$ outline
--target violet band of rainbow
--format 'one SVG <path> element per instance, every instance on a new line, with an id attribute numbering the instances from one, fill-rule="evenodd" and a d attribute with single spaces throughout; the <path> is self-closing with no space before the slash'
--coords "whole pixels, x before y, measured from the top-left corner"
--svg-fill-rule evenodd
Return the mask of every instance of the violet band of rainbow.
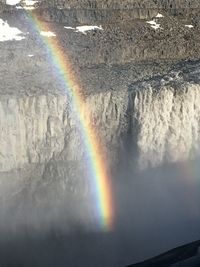
<path id="1" fill-rule="evenodd" d="M 90 116 L 84 116 L 85 102 L 82 90 L 78 83 L 78 82 L 73 71 L 72 65 L 66 51 L 62 47 L 59 40 L 56 36 L 51 38 L 40 36 L 51 58 L 51 63 L 59 72 L 58 79 L 62 79 L 62 83 L 66 94 L 71 96 L 73 109 L 75 109 L 79 124 L 79 126 L 89 160 L 88 166 L 94 188 L 95 196 L 95 201 L 94 205 L 97 210 L 100 225 L 103 230 L 111 230 L 113 227 L 114 213 L 111 180 L 106 162 L 105 156 L 103 152 L 102 145 L 95 129 L 91 122 Z M 51 31 L 50 26 L 39 18 L 33 11 L 26 11 L 28 19 L 33 26 L 35 31 L 36 31 L 40 34 L 41 31 Z"/>

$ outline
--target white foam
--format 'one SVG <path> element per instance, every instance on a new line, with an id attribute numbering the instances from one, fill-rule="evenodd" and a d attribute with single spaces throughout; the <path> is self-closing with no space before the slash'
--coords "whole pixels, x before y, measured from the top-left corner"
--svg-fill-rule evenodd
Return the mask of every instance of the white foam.
<path id="1" fill-rule="evenodd" d="M 64 26 L 65 29 L 70 29 L 76 31 L 74 32 L 79 32 L 85 34 L 87 34 L 88 31 L 91 31 L 96 29 L 101 30 L 103 30 L 102 26 L 97 26 L 87 25 L 83 25 L 85 26 L 80 26 L 74 27 L 76 28 Z"/>
<path id="2" fill-rule="evenodd" d="M 57 35 L 53 32 L 49 31 L 41 31 L 40 34 L 45 37 L 54 37 Z"/>
<path id="3" fill-rule="evenodd" d="M 8 41 L 17 40 L 15 41 L 20 41 L 26 38 L 23 36 L 23 32 L 18 29 L 19 28 L 14 27 L 10 27 L 8 23 L 6 22 L 8 21 L 2 21 L 4 20 L 0 19 L 0 40 L 1 42 Z"/>

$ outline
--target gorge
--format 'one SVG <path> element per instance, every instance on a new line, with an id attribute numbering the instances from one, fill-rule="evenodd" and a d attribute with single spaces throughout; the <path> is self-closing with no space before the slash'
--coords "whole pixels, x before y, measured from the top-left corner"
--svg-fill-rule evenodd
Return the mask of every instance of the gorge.
<path id="1" fill-rule="evenodd" d="M 1 234 L 0 249 L 1 266 L 107 266 L 124 266 L 156 255 L 174 247 L 199 239 L 199 228 L 200 214 L 198 204 L 200 199 L 199 176 L 200 132 L 200 68 L 199 1 L 142 0 L 73 1 L 40 1 L 0 2 L 0 8 L 0 161 L 0 229 Z M 114 220 L 112 229 L 106 233 L 99 226 L 99 217 L 94 184 L 87 147 L 77 117 L 87 117 L 89 122 L 96 131 L 105 163 L 111 178 Z M 65 52 L 69 61 L 69 84 L 63 84 L 63 74 L 56 65 L 56 53 L 52 53 L 50 39 L 58 39 L 60 51 Z M 72 106 L 73 98 L 68 89 L 72 85 L 80 87 L 84 104 L 80 115 Z M 96 29 L 80 28 L 90 25 Z M 36 24 L 34 16 L 41 22 Z M 9 35 L 8 30 L 16 35 Z M 72 82 L 72 76 L 77 78 Z"/>

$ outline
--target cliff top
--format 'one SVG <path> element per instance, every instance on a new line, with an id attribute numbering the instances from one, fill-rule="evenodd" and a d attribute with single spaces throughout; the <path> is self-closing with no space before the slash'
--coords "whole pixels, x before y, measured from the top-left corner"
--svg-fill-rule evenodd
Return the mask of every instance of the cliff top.
<path id="1" fill-rule="evenodd" d="M 0 88 L 0 94 L 29 95 L 51 93 L 63 93 L 55 76 L 55 69 L 49 59 L 49 53 L 45 43 L 48 38 L 58 38 L 61 45 L 68 55 L 76 74 L 87 93 L 101 92 L 103 90 L 128 90 L 131 84 L 168 74 L 180 61 L 198 60 L 200 55 L 199 15 L 197 9 L 189 9 L 186 13 L 178 11 L 167 12 L 156 9 L 112 10 L 107 9 L 103 10 L 93 9 L 95 10 L 47 9 L 43 8 L 44 0 L 42 6 L 33 10 L 39 14 L 41 19 L 47 22 L 51 33 L 37 31 L 27 15 L 27 10 L 23 9 L 24 4 L 8 6 L 13 10 L 4 11 L 0 16 L 0 24 L 2 35 L 0 39 L 0 55 L 1 59 L 0 74 L 3 79 Z M 48 3 L 57 7 L 57 3 L 76 3 L 72 1 L 49 1 Z M 8 29 L 16 34 L 14 39 L 10 38 Z M 136 1 L 127 1 L 127 3 L 139 3 Z M 95 1 L 83 1 L 83 3 L 91 3 Z M 100 1 L 108 4 L 113 1 Z M 142 3 L 150 3 L 148 0 Z M 126 3 L 121 1 L 116 3 Z M 156 1 L 151 1 L 156 5 Z M 181 64 L 177 65 L 182 68 Z"/>
<path id="2" fill-rule="evenodd" d="M 185 9 L 200 8 L 200 2 L 197 0 L 140 0 L 122 0 L 124 1 L 116 0 L 78 0 L 80 1 L 72 0 L 35 0 L 34 2 L 44 8 L 69 9 L 119 9 L 123 10 L 124 9 L 128 10 L 137 8 L 146 9 L 156 9 L 154 8 L 163 9 Z M 0 0 L 0 2 L 2 5 L 2 9 L 7 9 L 7 4 L 17 3 L 20 5 L 29 2 L 26 0 Z"/>

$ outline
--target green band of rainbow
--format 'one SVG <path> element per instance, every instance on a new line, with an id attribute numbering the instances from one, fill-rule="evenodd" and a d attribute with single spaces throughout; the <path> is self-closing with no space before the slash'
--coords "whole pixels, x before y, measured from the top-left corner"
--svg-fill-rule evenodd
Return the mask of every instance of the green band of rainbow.
<path id="1" fill-rule="evenodd" d="M 42 39 L 51 58 L 51 63 L 57 68 L 60 73 L 58 79 L 62 79 L 66 93 L 72 97 L 72 104 L 76 111 L 77 116 L 82 137 L 84 141 L 87 152 L 87 156 L 89 157 L 89 166 L 91 175 L 93 180 L 94 189 L 96 200 L 95 204 L 99 218 L 99 221 L 102 229 L 107 230 L 111 230 L 113 226 L 113 217 L 114 213 L 113 206 L 111 184 L 111 179 L 108 173 L 108 169 L 106 165 L 106 160 L 103 152 L 101 143 L 96 131 L 91 122 L 90 116 L 84 116 L 86 107 L 81 88 L 78 83 L 73 70 L 70 60 L 66 52 L 62 47 L 57 37 L 48 38 L 40 36 Z M 46 31 L 51 31 L 51 30 L 47 23 L 43 21 L 32 11 L 28 11 L 27 15 L 32 24 L 37 32 Z"/>

